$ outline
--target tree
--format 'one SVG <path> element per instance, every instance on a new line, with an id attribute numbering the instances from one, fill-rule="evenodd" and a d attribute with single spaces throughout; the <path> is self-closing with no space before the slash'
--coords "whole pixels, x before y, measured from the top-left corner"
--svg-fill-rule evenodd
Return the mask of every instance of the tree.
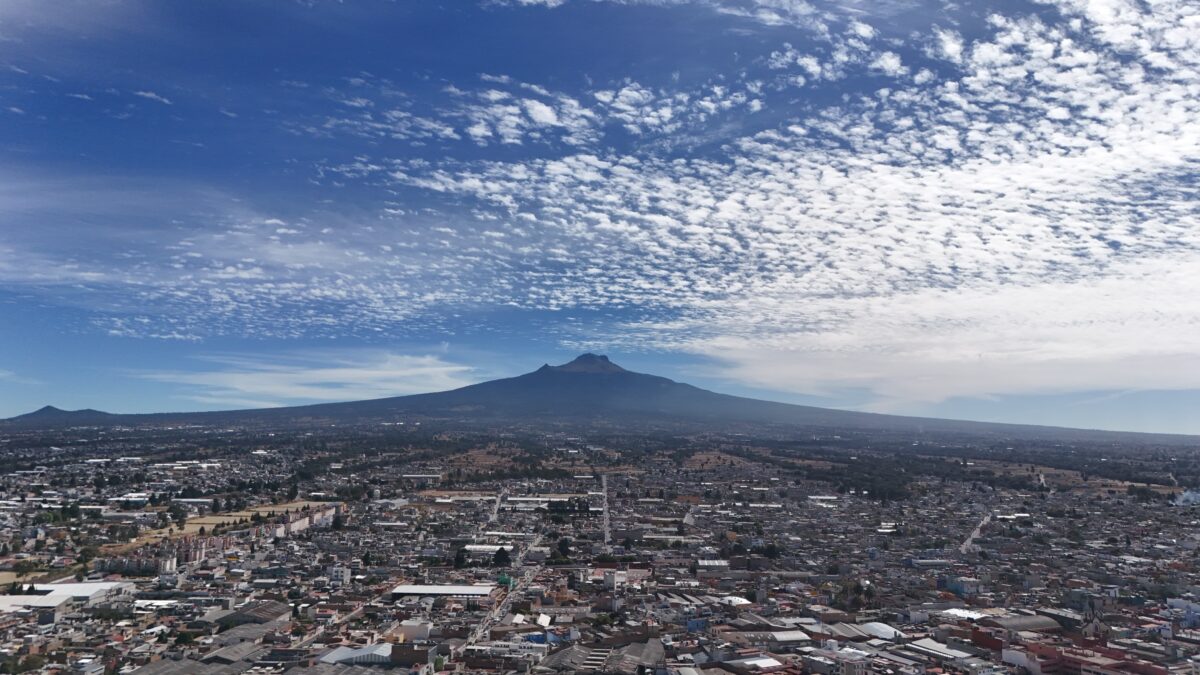
<path id="1" fill-rule="evenodd" d="M 455 569 L 460 569 L 466 566 L 467 558 L 465 549 L 459 548 L 456 552 L 453 565 Z"/>
<path id="2" fill-rule="evenodd" d="M 82 548 L 78 553 L 77 558 L 80 563 L 86 564 L 92 560 L 98 555 L 99 551 L 97 547 L 88 545 Z"/>
<path id="3" fill-rule="evenodd" d="M 511 556 L 508 550 L 500 546 L 494 554 L 492 562 L 493 566 L 502 567 L 507 567 L 511 565 Z"/>
<path id="4" fill-rule="evenodd" d="M 37 569 L 38 567 L 37 563 L 29 560 L 23 560 L 16 562 L 13 566 L 13 572 L 20 576 L 24 576 L 31 573 Z"/>
<path id="5" fill-rule="evenodd" d="M 564 537 L 559 539 L 556 546 L 561 557 L 565 558 L 569 556 L 571 550 L 570 545 L 571 542 L 569 538 Z"/>

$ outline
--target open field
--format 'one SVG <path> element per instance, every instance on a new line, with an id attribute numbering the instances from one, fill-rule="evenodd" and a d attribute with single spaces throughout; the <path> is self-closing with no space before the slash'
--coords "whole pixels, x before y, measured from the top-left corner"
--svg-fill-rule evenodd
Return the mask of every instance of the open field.
<path id="1" fill-rule="evenodd" d="M 713 469 L 724 466 L 728 467 L 745 468 L 751 466 L 751 462 L 743 458 L 718 451 L 706 451 L 692 454 L 683 464 L 683 468 L 689 470 L 704 470 Z"/>
<path id="2" fill-rule="evenodd" d="M 993 472 L 996 476 L 1023 477 L 1035 483 L 1043 483 L 1050 488 L 1060 490 L 1074 490 L 1091 491 L 1097 494 L 1106 494 L 1111 491 L 1117 494 L 1125 494 L 1130 487 L 1144 487 L 1160 494 L 1175 494 L 1182 491 L 1179 487 L 1141 483 L 1100 477 L 1093 475 L 1085 478 L 1081 471 L 1027 463 L 1007 462 L 992 460 L 974 459 L 969 461 L 970 468 L 983 469 Z"/>
<path id="3" fill-rule="evenodd" d="M 453 456 L 448 459 L 449 466 L 459 469 L 468 474 L 512 468 L 513 464 L 512 458 L 521 453 L 513 448 L 478 448 Z"/>

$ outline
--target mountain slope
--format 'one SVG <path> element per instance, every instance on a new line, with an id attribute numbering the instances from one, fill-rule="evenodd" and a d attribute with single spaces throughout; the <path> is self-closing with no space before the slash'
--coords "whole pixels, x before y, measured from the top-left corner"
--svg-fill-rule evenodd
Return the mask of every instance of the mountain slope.
<path id="1" fill-rule="evenodd" d="M 516 424 L 556 423 L 673 424 L 692 429 L 729 430 L 730 425 L 779 425 L 799 428 L 902 433 L 918 436 L 1000 438 L 1200 445 L 1199 437 L 1099 431 L 895 416 L 778 403 L 720 394 L 658 376 L 627 371 L 603 356 L 585 354 L 562 366 L 545 365 L 537 370 L 517 377 L 494 380 L 443 392 L 362 401 L 267 409 L 210 412 L 117 415 L 91 410 L 65 411 L 49 407 L 2 422 L 5 426 L 30 428 L 170 424 L 199 424 L 204 425 L 338 423 L 418 417 L 467 423 Z"/>

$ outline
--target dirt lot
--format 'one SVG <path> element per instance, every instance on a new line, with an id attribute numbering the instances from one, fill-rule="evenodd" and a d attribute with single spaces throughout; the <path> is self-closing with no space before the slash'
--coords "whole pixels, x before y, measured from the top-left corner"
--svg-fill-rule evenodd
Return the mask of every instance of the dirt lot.
<path id="1" fill-rule="evenodd" d="M 449 458 L 448 464 L 455 469 L 460 469 L 465 473 L 471 474 L 480 472 L 507 469 L 513 467 L 512 458 L 520 452 L 510 448 L 478 448 Z"/>
<path id="2" fill-rule="evenodd" d="M 106 556 L 131 551 L 146 544 L 160 541 L 169 537 L 173 539 L 185 536 L 197 534 L 202 526 L 208 533 L 216 526 L 223 526 L 237 523 L 243 519 L 249 520 L 256 512 L 262 516 L 279 515 L 285 512 L 294 512 L 309 507 L 329 506 L 330 502 L 319 502 L 301 500 L 282 504 L 257 506 L 245 510 L 188 518 L 182 528 L 157 529 L 145 531 L 133 542 L 121 544 L 111 544 L 103 547 L 102 551 Z"/>
<path id="3" fill-rule="evenodd" d="M 750 467 L 752 463 L 743 458 L 717 451 L 696 452 L 684 462 L 683 468 L 690 470 L 710 470 L 720 467 L 743 468 Z"/>

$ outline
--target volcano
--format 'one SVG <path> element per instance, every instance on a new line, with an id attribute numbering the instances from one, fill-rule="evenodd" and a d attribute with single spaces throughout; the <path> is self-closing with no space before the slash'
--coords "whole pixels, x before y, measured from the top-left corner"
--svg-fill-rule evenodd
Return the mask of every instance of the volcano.
<path id="1" fill-rule="evenodd" d="M 909 436 L 924 439 L 1018 439 L 1200 446 L 1200 437 L 1162 434 L 1148 434 L 898 416 L 781 403 L 722 394 L 663 377 L 626 370 L 603 355 L 587 353 L 563 365 L 546 365 L 523 375 L 483 382 L 448 391 L 359 401 L 276 408 L 202 412 L 135 414 L 112 414 L 94 410 L 65 411 L 50 406 L 0 423 L 9 428 L 55 428 L 82 426 L 202 425 L 206 426 L 348 424 L 412 419 L 459 424 L 535 427 L 539 426 L 604 425 L 609 428 L 671 428 L 688 431 L 746 432 L 764 427 L 792 433 L 821 430 Z"/>

